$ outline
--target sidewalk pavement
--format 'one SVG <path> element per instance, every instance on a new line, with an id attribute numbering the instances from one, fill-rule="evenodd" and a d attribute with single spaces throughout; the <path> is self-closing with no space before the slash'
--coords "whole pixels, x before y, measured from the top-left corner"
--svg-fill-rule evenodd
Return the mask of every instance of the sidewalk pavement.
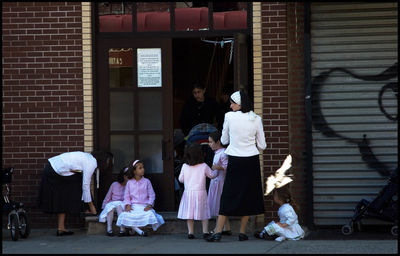
<path id="1" fill-rule="evenodd" d="M 196 234 L 196 239 L 188 240 L 186 234 L 152 234 L 147 237 L 134 236 L 126 237 L 109 237 L 105 235 L 87 235 L 85 229 L 72 229 L 76 233 L 72 236 L 56 237 L 54 229 L 32 229 L 28 238 L 12 242 L 10 233 L 7 229 L 3 229 L 2 244 L 2 254 L 9 254 L 103 254 L 224 254 L 398 254 L 398 239 L 388 236 L 371 236 L 354 238 L 347 236 L 336 237 L 328 234 L 329 238 L 324 238 L 321 234 L 329 231 L 309 232 L 305 239 L 297 241 L 286 241 L 280 242 L 261 240 L 249 235 L 249 240 L 240 242 L 236 233 L 231 236 L 223 236 L 220 242 L 207 242 L 201 238 L 201 234 Z"/>

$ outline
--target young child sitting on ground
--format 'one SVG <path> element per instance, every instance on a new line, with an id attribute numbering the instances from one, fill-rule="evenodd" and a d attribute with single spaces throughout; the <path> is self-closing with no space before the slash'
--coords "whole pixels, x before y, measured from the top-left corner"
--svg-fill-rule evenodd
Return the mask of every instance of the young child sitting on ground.
<path id="1" fill-rule="evenodd" d="M 256 238 L 271 240 L 276 239 L 274 240 L 280 242 L 286 239 L 291 240 L 298 240 L 303 238 L 305 234 L 304 230 L 301 227 L 298 223 L 298 217 L 294 208 L 298 209 L 291 196 L 287 185 L 282 187 L 274 189 L 273 194 L 274 203 L 281 205 L 278 211 L 278 215 L 280 219 L 279 222 L 271 222 L 261 231 L 254 234 Z"/>

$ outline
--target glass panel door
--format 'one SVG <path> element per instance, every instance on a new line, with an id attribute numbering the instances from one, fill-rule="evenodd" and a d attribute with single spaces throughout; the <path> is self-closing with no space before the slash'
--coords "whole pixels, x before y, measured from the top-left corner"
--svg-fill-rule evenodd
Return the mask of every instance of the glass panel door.
<path id="1" fill-rule="evenodd" d="M 174 200 L 172 127 L 172 119 L 167 117 L 172 116 L 172 94 L 171 39 L 99 39 L 97 55 L 97 113 L 97 122 L 98 128 L 96 132 L 99 149 L 110 150 L 114 155 L 115 160 L 112 173 L 100 173 L 100 187 L 98 203 L 102 202 L 111 183 L 116 180 L 116 176 L 122 168 L 132 160 L 139 159 L 144 162 L 145 172 L 145 177 L 150 180 L 156 193 L 155 210 L 174 210 Z"/>

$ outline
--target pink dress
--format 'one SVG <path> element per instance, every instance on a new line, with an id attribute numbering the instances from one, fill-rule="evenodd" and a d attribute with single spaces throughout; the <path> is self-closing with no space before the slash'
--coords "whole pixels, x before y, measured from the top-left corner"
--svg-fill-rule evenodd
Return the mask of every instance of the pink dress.
<path id="1" fill-rule="evenodd" d="M 105 197 L 103 201 L 102 208 L 103 209 L 99 216 L 99 222 L 106 222 L 107 214 L 111 211 L 119 207 L 122 211 L 123 210 L 123 206 L 124 194 L 125 186 L 122 186 L 119 182 L 115 181 L 111 185 L 108 192 Z"/>
<path id="2" fill-rule="evenodd" d="M 207 200 L 206 181 L 206 176 L 212 179 L 216 177 L 217 172 L 210 169 L 206 163 L 202 163 L 192 166 L 183 164 L 179 177 L 179 181 L 184 184 L 185 188 L 180 203 L 177 217 L 181 219 L 206 220 L 210 218 L 210 211 Z"/>
<path id="3" fill-rule="evenodd" d="M 219 212 L 220 203 L 220 199 L 222 192 L 225 178 L 226 174 L 226 170 L 228 163 L 228 158 L 226 154 L 224 153 L 226 148 L 222 148 L 217 150 L 216 149 L 215 154 L 213 160 L 213 165 L 221 166 L 225 169 L 223 170 L 216 170 L 218 173 L 216 177 L 210 181 L 209 189 L 208 194 L 208 204 L 210 209 L 210 213 L 211 217 L 218 216 Z"/>

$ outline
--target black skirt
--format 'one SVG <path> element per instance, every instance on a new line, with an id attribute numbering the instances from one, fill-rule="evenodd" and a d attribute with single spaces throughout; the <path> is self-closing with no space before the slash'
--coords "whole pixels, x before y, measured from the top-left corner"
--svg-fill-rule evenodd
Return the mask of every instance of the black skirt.
<path id="1" fill-rule="evenodd" d="M 228 163 L 226 176 L 221 197 L 219 214 L 227 216 L 244 216 L 255 215 L 264 213 L 264 204 L 263 193 L 260 170 L 259 155 L 248 157 L 237 157 L 228 155 Z"/>
<path id="2" fill-rule="evenodd" d="M 56 173 L 48 161 L 44 168 L 41 181 L 39 193 L 39 206 L 44 212 L 49 213 L 77 213 L 81 212 L 83 204 L 81 199 L 82 195 L 82 174 L 77 173 L 70 176 L 62 176 Z"/>

